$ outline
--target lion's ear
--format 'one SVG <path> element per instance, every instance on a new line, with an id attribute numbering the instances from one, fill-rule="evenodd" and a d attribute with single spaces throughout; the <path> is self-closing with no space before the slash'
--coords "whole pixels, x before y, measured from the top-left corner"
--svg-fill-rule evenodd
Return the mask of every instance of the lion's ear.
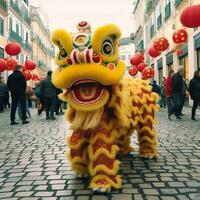
<path id="1" fill-rule="evenodd" d="M 112 62 L 119 58 L 118 45 L 118 39 L 119 39 L 121 35 L 121 31 L 120 30 L 116 25 L 112 24 L 110 24 L 100 27 L 93 33 L 92 38 L 92 47 L 95 52 L 99 54 L 104 61 Z"/>
<path id="2" fill-rule="evenodd" d="M 66 31 L 62 29 L 58 29 L 54 31 L 51 36 L 51 41 L 57 46 L 59 51 L 58 52 L 55 58 L 55 63 L 59 66 L 61 67 L 66 65 L 67 64 L 66 59 L 67 61 L 66 57 L 70 54 L 72 50 L 73 40 L 71 35 Z"/>

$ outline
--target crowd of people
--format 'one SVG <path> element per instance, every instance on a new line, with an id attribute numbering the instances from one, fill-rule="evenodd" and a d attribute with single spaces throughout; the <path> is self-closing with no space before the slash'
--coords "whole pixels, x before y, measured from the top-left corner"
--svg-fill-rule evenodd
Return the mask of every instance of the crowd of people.
<path id="1" fill-rule="evenodd" d="M 8 76 L 7 84 L 3 82 L 2 76 L 0 79 L 0 112 L 4 112 L 4 109 L 10 108 L 10 119 L 11 125 L 15 125 L 19 123 L 16 120 L 16 112 L 18 109 L 18 114 L 20 119 L 22 120 L 22 124 L 26 124 L 30 122 L 26 119 L 31 117 L 31 113 L 29 109 L 32 105 L 32 101 L 35 101 L 35 106 L 38 110 L 38 115 L 41 115 L 44 110 L 46 111 L 46 120 L 56 120 L 55 114 L 58 115 L 63 114 L 63 110 L 65 105 L 60 99 L 59 101 L 58 95 L 63 91 L 53 86 L 51 79 L 52 71 L 49 71 L 46 78 L 40 82 L 33 88 L 27 85 L 27 82 L 22 72 L 22 65 L 17 65 L 13 73 Z M 11 96 L 11 103 L 10 105 L 9 98 Z"/>
<path id="2" fill-rule="evenodd" d="M 169 70 L 169 72 L 167 78 L 163 77 L 162 82 L 159 86 L 155 80 L 153 81 L 152 86 L 152 91 L 157 93 L 158 94 L 160 98 L 159 103 L 161 108 L 162 107 L 167 108 L 168 115 L 168 119 L 171 120 L 171 116 L 174 114 L 176 118 L 180 120 L 183 114 L 182 111 L 185 101 L 187 95 L 188 93 L 193 101 L 193 104 L 191 112 L 191 119 L 195 121 L 196 121 L 195 114 L 196 116 L 196 110 L 198 106 L 199 104 L 200 106 L 200 70 L 196 70 L 194 74 L 194 77 L 189 81 L 189 85 L 187 85 L 185 80 L 183 76 L 184 76 L 184 67 L 182 66 L 178 66 L 176 74 L 173 69 Z"/>
<path id="3" fill-rule="evenodd" d="M 11 125 L 15 125 L 19 123 L 15 119 L 16 112 L 17 108 L 19 117 L 22 121 L 22 125 L 30 122 L 26 119 L 31 117 L 31 114 L 29 108 L 32 104 L 32 100 L 36 101 L 36 106 L 38 110 L 38 115 L 41 115 L 44 110 L 46 111 L 46 120 L 56 120 L 55 115 L 63 114 L 63 109 L 67 107 L 60 99 L 59 101 L 58 95 L 63 91 L 53 86 L 51 79 L 52 71 L 49 71 L 46 78 L 40 82 L 33 88 L 27 85 L 27 82 L 22 72 L 22 66 L 18 64 L 12 74 L 8 76 L 7 84 L 4 83 L 2 78 L 0 76 L 0 112 L 3 112 L 5 108 L 11 108 L 10 113 L 10 117 Z M 159 101 L 160 107 L 167 108 L 168 119 L 171 120 L 171 116 L 174 114 L 178 120 L 183 116 L 182 110 L 185 102 L 186 94 L 188 93 L 193 101 L 193 104 L 191 112 L 191 119 L 196 121 L 195 117 L 197 108 L 200 103 L 200 70 L 195 71 L 194 76 L 189 82 L 189 85 L 187 85 L 184 78 L 184 66 L 178 66 L 176 74 L 173 69 L 169 70 L 167 78 L 163 77 L 160 87 L 155 80 L 151 84 L 153 93 L 154 91 L 159 95 L 160 99 Z M 11 105 L 9 100 L 9 96 L 11 96 Z"/>

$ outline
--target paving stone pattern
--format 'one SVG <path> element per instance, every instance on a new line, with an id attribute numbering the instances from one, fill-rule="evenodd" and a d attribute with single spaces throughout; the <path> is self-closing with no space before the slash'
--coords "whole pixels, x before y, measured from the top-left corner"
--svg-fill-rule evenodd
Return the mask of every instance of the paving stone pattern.
<path id="1" fill-rule="evenodd" d="M 144 160 L 139 158 L 137 151 L 120 159 L 121 161 L 120 173 L 123 178 L 122 190 L 113 190 L 108 194 L 94 194 L 88 187 L 89 179 L 77 179 L 70 167 L 70 163 L 66 159 L 65 153 L 66 151 L 66 146 L 63 140 L 68 128 L 68 124 L 64 121 L 63 116 L 58 116 L 56 121 L 46 121 L 44 115 L 39 117 L 35 114 L 36 110 L 32 110 L 31 124 L 25 125 L 9 126 L 9 112 L 0 113 L 0 199 L 7 200 L 110 200 L 187 200 L 200 200 L 200 115 L 197 116 L 198 122 L 190 121 L 190 112 L 188 108 L 184 110 L 185 115 L 182 121 L 175 120 L 171 121 L 167 121 L 165 112 L 162 109 L 158 114 L 158 123 L 157 127 L 159 145 L 158 149 L 160 154 L 158 160 Z M 133 135 L 133 146 L 137 146 L 137 142 Z"/>

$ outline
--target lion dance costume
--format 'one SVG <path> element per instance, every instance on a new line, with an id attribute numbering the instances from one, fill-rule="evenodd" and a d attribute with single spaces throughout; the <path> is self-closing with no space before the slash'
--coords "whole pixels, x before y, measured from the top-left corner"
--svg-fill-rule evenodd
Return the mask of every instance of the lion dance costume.
<path id="1" fill-rule="evenodd" d="M 99 28 L 92 34 L 88 22 L 80 22 L 77 27 L 79 31 L 73 34 L 61 29 L 55 30 L 52 34 L 52 42 L 60 49 L 54 61 L 58 66 L 57 70 L 53 73 L 52 79 L 55 86 L 62 89 L 63 93 L 60 96 L 61 99 L 68 102 L 68 109 L 66 113 L 66 118 L 71 124 L 72 133 L 70 137 L 65 139 L 71 149 L 68 156 L 71 162 L 73 170 L 79 175 L 83 176 L 87 174 L 91 176 L 90 186 L 93 190 L 97 190 L 102 192 L 110 190 L 111 187 L 117 189 L 121 187 L 121 179 L 118 173 L 120 163 L 116 158 L 117 152 L 125 154 L 131 152 L 130 141 L 130 137 L 134 130 L 138 132 L 139 148 L 139 153 L 141 157 L 149 157 L 153 158 L 157 157 L 157 149 L 156 132 L 154 127 L 155 119 L 154 114 L 158 107 L 156 103 L 158 97 L 155 93 L 151 92 L 151 88 L 145 80 L 136 80 L 129 78 L 122 78 L 125 70 L 125 63 L 119 59 L 118 45 L 117 41 L 120 37 L 121 33 L 118 27 L 112 24 L 105 25 Z"/>

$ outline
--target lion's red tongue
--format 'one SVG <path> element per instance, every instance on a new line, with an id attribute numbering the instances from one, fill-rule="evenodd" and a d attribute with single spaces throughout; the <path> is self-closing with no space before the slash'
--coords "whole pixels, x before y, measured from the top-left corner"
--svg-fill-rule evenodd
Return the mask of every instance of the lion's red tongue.
<path id="1" fill-rule="evenodd" d="M 73 89 L 75 96 L 77 99 L 78 100 L 82 102 L 91 102 L 97 100 L 97 99 L 100 95 L 102 91 L 102 87 L 98 84 L 94 83 L 86 83 L 88 84 L 84 83 L 86 84 L 79 84 L 74 86 Z"/>

